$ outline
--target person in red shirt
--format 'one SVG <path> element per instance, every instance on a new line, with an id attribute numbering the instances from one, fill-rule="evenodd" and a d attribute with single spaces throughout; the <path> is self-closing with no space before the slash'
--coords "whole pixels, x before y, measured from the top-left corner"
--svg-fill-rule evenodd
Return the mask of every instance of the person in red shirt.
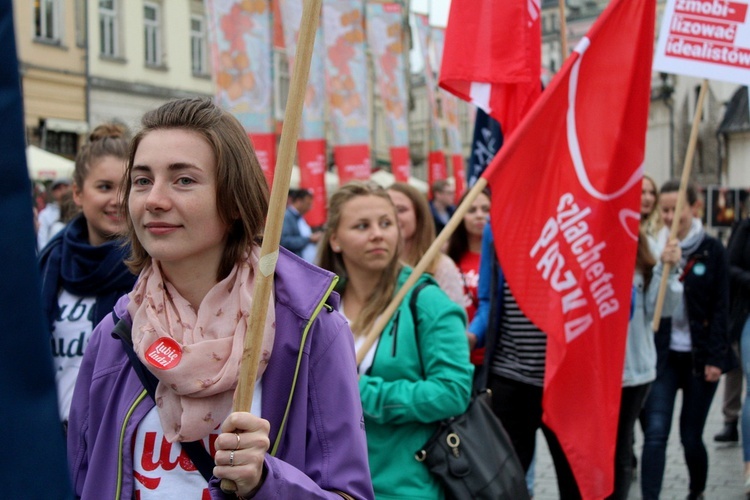
<path id="1" fill-rule="evenodd" d="M 449 239 L 447 253 L 456 264 L 461 274 L 464 291 L 464 303 L 469 323 L 474 318 L 478 303 L 478 288 L 480 257 L 483 229 L 488 220 L 490 209 L 490 193 L 486 189 L 478 195 L 463 218 L 462 224 L 459 225 Z M 471 345 L 471 362 L 477 366 L 482 366 L 485 348 L 475 348 Z"/>

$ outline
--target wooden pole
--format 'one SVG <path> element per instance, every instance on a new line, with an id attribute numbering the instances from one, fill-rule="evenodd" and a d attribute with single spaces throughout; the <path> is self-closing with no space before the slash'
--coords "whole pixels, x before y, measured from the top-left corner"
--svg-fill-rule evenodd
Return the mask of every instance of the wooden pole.
<path id="1" fill-rule="evenodd" d="M 701 119 L 704 101 L 708 86 L 708 80 L 704 79 L 700 89 L 687 150 L 684 162 L 674 215 L 670 229 L 669 237 L 668 241 L 676 237 L 679 226 L 679 219 L 683 209 L 686 198 L 685 194 L 690 175 L 695 149 L 697 142 L 698 131 Z M 671 270 L 671 264 L 664 263 L 652 324 L 652 329 L 655 333 L 659 327 L 664 300 L 669 274 Z"/>
<path id="2" fill-rule="evenodd" d="M 357 352 L 356 360 L 359 365 L 401 303 L 406 294 L 417 281 L 437 255 L 441 248 L 463 220 L 464 216 L 468 211 L 472 203 L 487 185 L 486 179 L 480 177 L 459 206 L 443 229 L 414 268 L 411 274 L 381 315 L 380 315 L 367 334 L 364 342 Z"/>
<path id="3" fill-rule="evenodd" d="M 567 26 L 566 17 L 565 0 L 559 0 L 560 29 L 560 34 L 562 62 L 565 62 L 568 56 Z"/>
<path id="4" fill-rule="evenodd" d="M 240 373 L 234 399 L 233 411 L 247 411 L 251 408 L 260 356 L 268 304 L 273 286 L 273 277 L 278 257 L 281 232 L 299 131 L 315 36 L 318 27 L 321 8 L 321 0 L 306 0 L 303 4 L 303 9 L 296 54 L 292 74 L 276 166 L 269 204 L 269 209 L 260 253 L 259 268 L 260 272 L 254 279 L 253 301 L 245 339 Z M 222 479 L 221 489 L 228 493 L 237 492 L 236 484 L 230 480 Z"/>

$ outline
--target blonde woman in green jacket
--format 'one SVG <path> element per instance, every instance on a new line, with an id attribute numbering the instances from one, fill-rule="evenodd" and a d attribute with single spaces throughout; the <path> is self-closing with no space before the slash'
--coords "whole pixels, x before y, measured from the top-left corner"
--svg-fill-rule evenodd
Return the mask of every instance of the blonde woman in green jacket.
<path id="1" fill-rule="evenodd" d="M 450 300 L 430 276 L 423 276 L 407 295 L 396 313 L 359 367 L 359 387 L 364 413 L 370 466 L 376 499 L 441 499 L 444 495 L 438 483 L 423 464 L 416 461 L 414 455 L 431 436 L 439 420 L 463 413 L 467 408 L 471 393 L 473 369 L 465 336 L 465 314 L 462 308 Z M 373 183 L 352 182 L 339 189 L 329 200 L 328 227 L 320 248 L 320 266 L 340 275 L 341 310 L 349 320 L 357 347 L 361 344 L 368 330 L 409 276 L 411 269 L 399 262 L 400 238 L 395 209 L 385 190 Z M 413 315 L 410 303 L 412 294 L 419 288 L 418 294 Z"/>

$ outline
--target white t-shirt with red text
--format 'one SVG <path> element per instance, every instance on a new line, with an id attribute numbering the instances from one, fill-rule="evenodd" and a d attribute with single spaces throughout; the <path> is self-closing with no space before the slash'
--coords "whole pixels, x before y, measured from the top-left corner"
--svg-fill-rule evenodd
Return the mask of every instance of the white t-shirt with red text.
<path id="1" fill-rule="evenodd" d="M 165 437 L 156 407 L 153 407 L 140 423 L 134 437 L 133 461 L 134 483 L 134 500 L 161 500 L 165 499 L 196 500 L 210 500 L 207 482 L 196 468 L 179 442 L 169 443 Z M 213 458 L 216 452 L 215 442 L 221 431 L 219 425 L 208 437 L 203 439 L 203 444 Z M 261 415 L 261 385 L 258 379 L 255 389 L 251 411 L 255 415 Z"/>

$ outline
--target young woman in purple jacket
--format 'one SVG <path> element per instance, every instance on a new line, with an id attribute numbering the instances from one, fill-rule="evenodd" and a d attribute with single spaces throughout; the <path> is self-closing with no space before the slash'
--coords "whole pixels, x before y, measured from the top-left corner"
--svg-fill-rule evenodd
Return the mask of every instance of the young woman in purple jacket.
<path id="1" fill-rule="evenodd" d="M 76 495 L 82 498 L 372 498 L 351 331 L 336 309 L 335 276 L 281 250 L 262 341 L 262 355 L 252 407 L 242 412 L 231 412 L 252 300 L 259 253 L 257 238 L 261 235 L 267 211 L 267 186 L 258 161 L 241 123 L 206 99 L 175 100 L 143 116 L 141 131 L 134 137 L 122 190 L 132 251 L 127 265 L 140 276 L 132 292 L 118 301 L 113 315 L 108 316 L 93 333 L 81 367 L 70 414 L 68 442 L 72 478 Z M 220 479 L 234 481 L 237 495 L 224 493 L 218 486 Z"/>

